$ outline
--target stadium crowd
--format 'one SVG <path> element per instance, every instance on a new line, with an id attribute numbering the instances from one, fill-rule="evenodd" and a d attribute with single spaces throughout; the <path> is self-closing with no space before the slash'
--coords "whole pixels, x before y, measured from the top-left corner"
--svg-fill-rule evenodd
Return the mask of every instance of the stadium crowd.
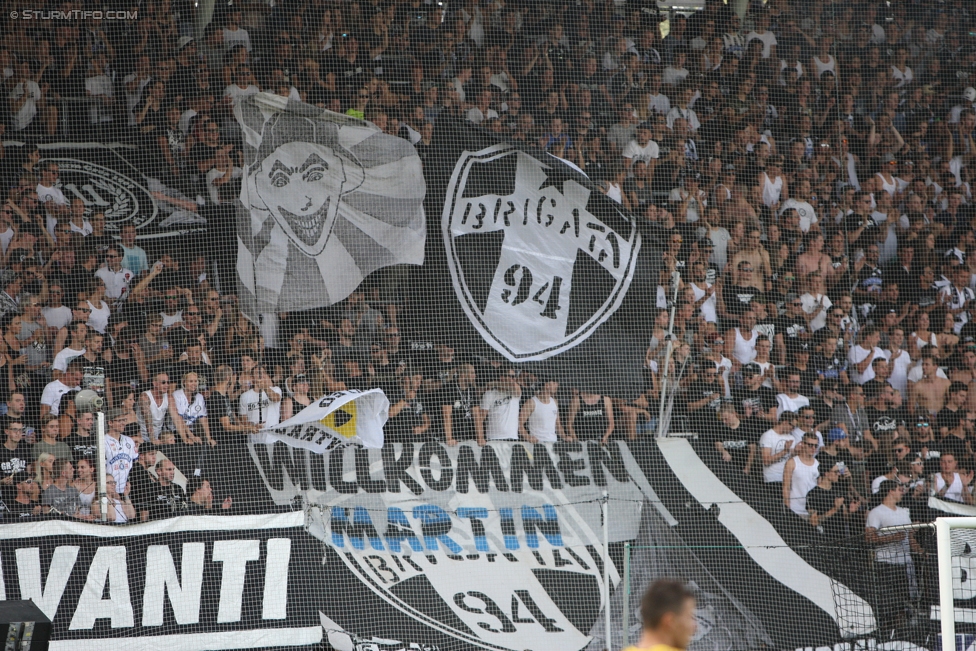
<path id="1" fill-rule="evenodd" d="M 976 153 L 976 22 L 965 0 L 751 4 L 742 17 L 720 1 L 695 12 L 663 14 L 645 3 L 409 2 L 297 2 L 223 4 L 197 39 L 193 2 L 138 3 L 135 21 L 5 21 L 1 27 L 5 138 L 27 144 L 3 149 L 0 218 L 0 368 L 7 368 L 0 475 L 5 517 L 60 515 L 98 520 L 92 414 L 77 413 L 73 398 L 82 387 L 100 391 L 108 404 L 109 519 L 117 522 L 240 508 L 244 436 L 286 419 L 329 390 L 383 386 L 391 400 L 388 441 L 520 439 L 530 441 L 635 439 L 653 435 L 667 340 L 670 274 L 680 272 L 670 373 L 680 379 L 673 426 L 700 432 L 699 451 L 725 482 L 751 501 L 774 505 L 813 536 L 838 538 L 868 529 L 889 563 L 914 540 L 878 538 L 881 526 L 928 519 L 928 496 L 973 505 L 976 404 L 976 242 L 970 164 Z M 156 199 L 191 212 L 227 205 L 236 197 L 243 157 L 233 105 L 259 90 L 272 92 L 363 119 L 410 141 L 426 160 L 439 117 L 461 118 L 508 140 L 552 153 L 579 168 L 639 219 L 655 222 L 664 234 L 664 265 L 658 295 L 647 298 L 654 329 L 646 354 L 646 391 L 636 401 L 592 394 L 400 332 L 403 301 L 385 301 L 372 278 L 338 306 L 252 324 L 237 308 L 232 273 L 213 273 L 229 244 L 214 237 L 166 246 L 138 238 L 134 225 L 108 230 L 105 217 L 60 186 L 58 164 L 44 158 L 44 142 L 95 141 L 135 144 L 128 155 L 170 190 Z M 65 12 L 98 3 L 39 2 Z"/>

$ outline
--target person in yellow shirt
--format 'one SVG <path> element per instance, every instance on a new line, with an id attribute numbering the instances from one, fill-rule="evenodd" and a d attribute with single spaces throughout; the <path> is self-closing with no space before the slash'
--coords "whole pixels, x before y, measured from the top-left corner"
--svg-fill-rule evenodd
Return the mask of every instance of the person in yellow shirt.
<path id="1" fill-rule="evenodd" d="M 637 646 L 629 647 L 623 651 L 684 651 L 691 642 L 697 627 L 694 611 L 696 602 L 694 595 L 684 582 L 673 579 L 659 579 L 649 586 L 641 600 L 642 635 Z"/>

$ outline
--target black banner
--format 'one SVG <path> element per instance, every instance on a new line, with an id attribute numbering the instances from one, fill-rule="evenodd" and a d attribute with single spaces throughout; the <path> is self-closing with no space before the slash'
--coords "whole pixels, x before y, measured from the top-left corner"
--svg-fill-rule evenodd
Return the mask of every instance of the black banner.
<path id="1" fill-rule="evenodd" d="M 647 308 L 654 301 L 662 256 L 648 222 L 641 223 L 604 195 L 592 181 L 561 159 L 494 140 L 490 135 L 466 123 L 445 118 L 437 121 L 434 141 L 439 145 L 425 164 L 428 227 L 427 250 L 421 281 L 411 284 L 424 293 L 416 301 L 431 308 L 415 326 L 435 340 L 456 342 L 469 350 L 476 341 L 486 355 L 500 356 L 514 363 L 532 363 L 544 371 L 572 381 L 579 389 L 618 397 L 635 398 L 643 386 L 641 370 L 651 326 Z"/>
<path id="2" fill-rule="evenodd" d="M 274 647 L 309 647 L 321 641 L 321 626 L 311 587 L 305 581 L 313 558 L 322 559 L 319 543 L 303 533 L 304 516 L 300 511 L 282 514 L 226 517 L 191 516 L 121 527 L 53 520 L 0 526 L 1 598 L 33 600 L 53 622 L 51 649 L 67 650 L 96 648 L 135 649 L 252 649 Z"/>

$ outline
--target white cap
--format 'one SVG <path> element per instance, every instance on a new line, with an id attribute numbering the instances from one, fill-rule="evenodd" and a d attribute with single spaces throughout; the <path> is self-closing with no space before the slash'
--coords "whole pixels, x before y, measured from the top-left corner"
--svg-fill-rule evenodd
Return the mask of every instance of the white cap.
<path id="1" fill-rule="evenodd" d="M 964 91 L 963 96 L 966 100 L 972 102 L 976 102 L 976 88 L 972 87 L 967 87 Z"/>
<path id="2" fill-rule="evenodd" d="M 176 52 L 180 51 L 187 45 L 195 40 L 193 37 L 188 36 L 184 36 L 179 38 L 176 45 Z M 976 97 L 976 91 L 974 91 L 974 97 Z"/>

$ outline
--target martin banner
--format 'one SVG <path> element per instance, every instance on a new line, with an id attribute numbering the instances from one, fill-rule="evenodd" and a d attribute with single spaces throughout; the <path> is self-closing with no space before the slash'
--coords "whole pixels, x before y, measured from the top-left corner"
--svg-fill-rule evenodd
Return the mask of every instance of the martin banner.
<path id="1" fill-rule="evenodd" d="M 322 453 L 335 442 L 357 443 L 367 448 L 382 448 L 384 440 L 383 427 L 388 419 L 390 403 L 382 389 L 376 388 L 364 391 L 356 390 L 339 391 L 322 397 L 291 418 L 270 429 L 255 435 L 266 442 L 280 441 L 292 446 L 307 449 L 313 452 Z"/>
<path id="2" fill-rule="evenodd" d="M 572 379 L 575 387 L 601 394 L 634 398 L 642 388 L 641 370 L 650 327 L 647 309 L 655 299 L 662 252 L 649 234 L 650 227 L 635 220 L 576 168 L 549 154 L 518 148 L 462 123 L 445 118 L 437 121 L 434 142 L 438 145 L 425 165 L 428 188 L 428 215 L 439 222 L 430 224 L 424 281 L 413 284 L 424 292 L 423 300 L 431 305 L 433 318 L 419 320 L 415 327 L 435 338 L 467 343 L 483 340 L 487 351 L 515 363 L 542 362 L 545 372 Z"/>
<path id="3" fill-rule="evenodd" d="M 248 314 L 285 312 L 330 306 L 347 297 L 371 271 L 396 264 L 422 264 L 426 231 L 423 203 L 426 189 L 419 156 L 409 142 L 384 133 L 369 123 L 270 94 L 260 93 L 245 99 L 234 110 L 243 132 L 245 165 L 238 217 L 238 270 L 241 302 Z"/>
<path id="4" fill-rule="evenodd" d="M 309 533 L 325 543 L 328 554 L 360 580 L 362 586 L 404 615 L 465 645 L 488 649 L 584 649 L 603 602 L 603 500 L 606 492 L 611 543 L 635 538 L 645 504 L 660 504 L 626 445 L 531 444 L 495 441 L 481 448 L 469 442 L 454 447 L 436 443 L 387 445 L 381 451 L 340 447 L 321 455 L 287 446 L 251 443 L 250 448 L 260 474 L 276 503 L 285 505 L 301 494 L 308 510 Z M 343 608 L 324 613 L 343 630 L 364 634 L 362 616 Z M 612 585 L 619 582 L 616 566 L 607 567 Z"/>

